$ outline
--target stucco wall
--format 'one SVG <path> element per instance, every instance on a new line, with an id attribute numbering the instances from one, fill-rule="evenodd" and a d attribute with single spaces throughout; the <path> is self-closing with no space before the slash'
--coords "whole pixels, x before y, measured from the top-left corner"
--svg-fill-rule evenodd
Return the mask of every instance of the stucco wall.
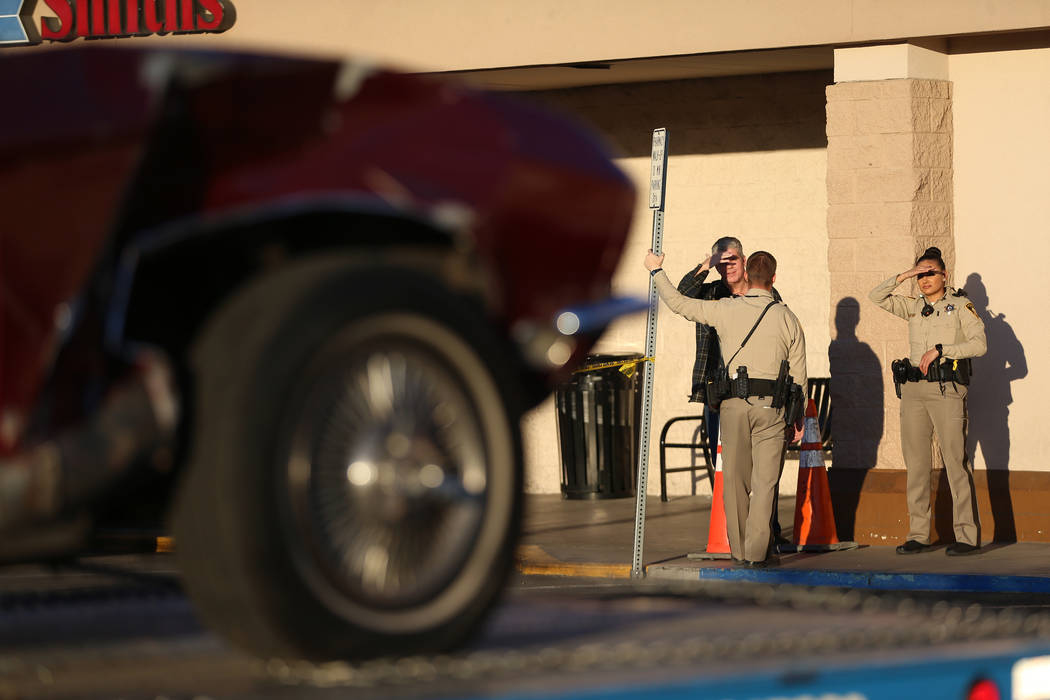
<path id="1" fill-rule="evenodd" d="M 825 88 L 832 78 L 829 71 L 790 74 L 596 87 L 533 94 L 536 98 L 576 114 L 605 134 L 622 155 L 619 162 L 644 192 L 648 182 L 651 129 L 667 127 L 670 145 L 664 241 L 665 267 L 676 282 L 708 252 L 713 241 L 724 234 L 740 237 L 747 253 L 764 248 L 778 257 L 777 287 L 803 324 L 807 338 L 810 375 L 828 376 L 829 314 L 829 275 L 827 270 Z M 658 493 L 658 436 L 665 421 L 672 416 L 693 413 L 698 406 L 687 402 L 695 344 L 695 326 L 662 307 L 659 315 L 649 493 Z M 524 420 L 527 492 L 558 492 L 560 479 L 553 401 L 549 399 Z M 652 237 L 652 216 L 644 197 L 640 201 L 632 234 L 614 282 L 617 292 L 646 296 L 649 278 L 641 263 Z M 644 352 L 645 313 L 615 323 L 601 340 L 598 350 Z M 673 475 L 670 493 L 689 493 L 691 488 L 687 474 Z M 698 493 L 707 489 L 706 478 L 698 484 Z M 688 458 L 680 451 L 677 464 Z"/>
<path id="2" fill-rule="evenodd" d="M 971 443 L 977 442 L 975 465 L 995 469 L 1048 471 L 1045 392 L 1050 384 L 1050 332 L 1044 300 L 1046 262 L 1050 257 L 1050 199 L 1046 172 L 1050 151 L 1050 47 L 1030 50 L 977 52 L 950 56 L 950 77 L 954 85 L 955 234 L 957 253 L 954 279 L 965 286 L 987 326 L 988 354 L 976 362 L 969 403 Z"/>

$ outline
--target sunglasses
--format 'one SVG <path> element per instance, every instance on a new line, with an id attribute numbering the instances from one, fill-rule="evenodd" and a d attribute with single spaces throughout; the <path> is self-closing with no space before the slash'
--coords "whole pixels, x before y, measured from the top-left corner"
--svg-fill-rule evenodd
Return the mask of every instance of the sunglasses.
<path id="1" fill-rule="evenodd" d="M 940 271 L 928 271 L 917 275 L 917 278 L 920 279 L 928 277 L 945 274 Z"/>

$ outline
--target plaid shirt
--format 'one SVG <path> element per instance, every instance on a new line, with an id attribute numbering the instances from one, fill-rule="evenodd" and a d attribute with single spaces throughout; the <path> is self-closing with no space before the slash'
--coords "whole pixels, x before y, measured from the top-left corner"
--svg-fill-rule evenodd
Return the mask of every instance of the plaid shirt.
<path id="1" fill-rule="evenodd" d="M 704 324 L 696 323 L 696 357 L 693 369 L 690 402 L 706 403 L 705 383 L 709 376 L 720 369 L 723 361 L 721 355 L 719 341 L 716 330 L 712 327 Z M 680 294 L 695 299 L 716 300 L 733 296 L 728 286 L 721 278 L 713 282 L 706 282 L 710 269 L 697 274 L 702 262 L 683 277 L 677 288 Z M 782 301 L 781 296 L 774 288 L 772 292 L 775 301 Z"/>

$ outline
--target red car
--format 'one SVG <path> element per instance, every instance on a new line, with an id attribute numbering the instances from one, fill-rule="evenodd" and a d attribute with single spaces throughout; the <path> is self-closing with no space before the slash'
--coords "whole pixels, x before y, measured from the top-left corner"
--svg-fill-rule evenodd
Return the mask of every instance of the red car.
<path id="1" fill-rule="evenodd" d="M 510 567 L 522 500 L 520 414 L 546 396 L 591 346 L 598 331 L 566 338 L 553 327 L 559 308 L 604 300 L 629 230 L 634 189 L 595 139 L 570 121 L 501 95 L 477 93 L 428 77 L 386 73 L 354 64 L 254 55 L 82 47 L 32 50 L 0 56 L 0 501 L 0 559 L 14 561 L 80 556 L 121 527 L 173 533 L 186 587 L 206 623 L 255 652 L 325 659 L 444 648 L 464 638 L 492 604 Z"/>

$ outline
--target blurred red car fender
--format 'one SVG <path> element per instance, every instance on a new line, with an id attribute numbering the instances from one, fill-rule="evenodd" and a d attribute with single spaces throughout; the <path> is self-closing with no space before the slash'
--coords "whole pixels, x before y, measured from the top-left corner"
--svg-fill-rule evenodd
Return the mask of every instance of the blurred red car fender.
<path id="1" fill-rule="evenodd" d="M 606 296 L 633 214 L 634 190 L 596 139 L 566 119 L 500 95 L 473 92 L 429 77 L 395 74 L 334 62 L 242 55 L 178 53 L 112 48 L 79 48 L 0 56 L 0 90 L 9 106 L 0 112 L 0 188 L 3 201 L 0 326 L 0 407 L 23 415 L 29 410 L 55 350 L 55 314 L 60 305 L 78 297 L 107 245 L 145 245 L 159 226 L 218 227 L 244 217 L 282 216 L 290 210 L 374 210 L 438 221 L 456 228 L 459 244 L 473 247 L 490 288 L 488 303 L 508 328 L 524 320 L 545 326 L 557 308 Z M 165 154 L 164 162 L 145 162 L 162 139 L 186 140 L 186 148 Z"/>
<path id="2" fill-rule="evenodd" d="M 493 603 L 511 566 L 522 510 L 522 449 L 518 419 L 586 354 L 605 321 L 567 337 L 555 328 L 555 314 L 566 307 L 585 308 L 606 299 L 633 215 L 634 189 L 593 135 L 565 118 L 498 94 L 471 91 L 425 76 L 400 75 L 354 64 L 269 56 L 80 47 L 0 56 L 0 344 L 0 561 L 83 555 L 97 549 L 109 531 L 173 532 L 186 587 L 203 619 L 236 643 L 260 654 L 326 659 L 443 649 L 466 638 Z"/>

